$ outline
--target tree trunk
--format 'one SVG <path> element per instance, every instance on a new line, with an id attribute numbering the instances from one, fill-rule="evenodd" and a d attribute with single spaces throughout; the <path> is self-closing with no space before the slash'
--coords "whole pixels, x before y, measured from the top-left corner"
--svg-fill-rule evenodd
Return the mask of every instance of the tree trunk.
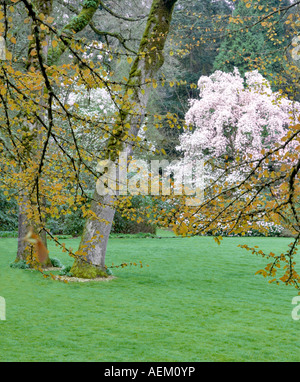
<path id="1" fill-rule="evenodd" d="M 43 230 L 40 231 L 40 226 L 39 228 L 34 220 L 30 221 L 27 216 L 27 209 L 31 209 L 30 202 L 27 198 L 23 196 L 21 201 L 19 201 L 18 232 L 18 245 L 17 254 L 15 262 L 22 260 L 28 260 L 28 258 L 31 258 L 34 248 L 29 243 L 24 241 L 25 237 L 32 228 L 34 232 L 39 235 L 46 248 L 47 248 L 47 243 L 46 232 Z M 41 264 L 42 267 L 46 267 L 51 265 L 51 261 L 48 255 L 45 260 Z M 46 222 L 41 222 L 43 226 Z"/>
<path id="2" fill-rule="evenodd" d="M 128 103 L 124 103 L 119 114 L 119 121 L 116 126 L 117 133 L 113 134 L 119 139 L 112 138 L 109 143 L 107 149 L 107 158 L 115 162 L 118 158 L 119 153 L 126 151 L 129 159 L 132 154 L 134 140 L 144 119 L 151 87 L 143 85 L 146 79 L 152 79 L 163 64 L 163 51 L 171 22 L 174 6 L 177 0 L 153 0 L 146 27 L 142 38 L 140 44 L 138 55 L 132 65 L 125 93 L 124 99 L 128 99 Z M 114 215 L 114 208 L 113 206 L 114 198 L 107 196 L 101 197 L 95 190 L 94 199 L 90 209 L 92 214 L 97 216 L 97 219 L 93 218 L 88 218 L 86 224 L 78 252 L 78 256 L 71 270 L 74 276 L 81 277 L 90 278 L 92 268 L 95 274 L 102 268 L 103 273 L 105 270 L 105 256 L 106 248 Z M 97 243 L 97 231 L 102 235 L 101 241 Z M 91 238 L 94 238 L 95 243 L 91 245 Z M 126 126 L 130 126 L 129 130 Z M 88 268 L 88 272 L 84 271 Z"/>
<path id="3" fill-rule="evenodd" d="M 20 260 L 26 260 L 30 254 L 30 250 L 28 244 L 22 239 L 25 237 L 29 230 L 29 226 L 27 224 L 28 222 L 26 214 L 24 210 L 24 204 L 19 203 L 19 207 L 18 226 L 18 246 L 17 253 L 16 262 Z"/>
<path id="4" fill-rule="evenodd" d="M 37 232 L 36 226 L 37 226 L 36 222 L 27 220 L 26 208 L 30 208 L 32 202 L 22 195 L 21 195 L 19 203 L 19 212 L 18 235 L 18 247 L 16 259 L 15 261 L 26 260 L 31 253 L 32 249 L 23 239 L 29 231 L 31 226 L 41 238 L 46 248 L 47 246 L 46 231 Z M 52 0 L 36 0 L 32 8 L 36 13 L 45 15 L 46 16 L 50 16 L 52 12 Z M 37 48 L 32 40 L 29 44 L 28 54 L 26 66 L 28 70 L 31 66 L 38 68 L 38 59 L 31 54 L 31 50 Z M 29 127 L 32 132 L 31 141 L 42 139 L 41 134 L 38 134 L 39 127 L 37 122 Z M 27 154 L 29 158 L 38 158 L 38 152 L 29 147 Z M 42 31 L 40 31 L 39 37 L 41 41 L 49 42 L 49 35 Z M 40 53 L 46 61 L 48 51 L 48 44 L 42 47 L 42 51 Z M 48 257 L 42 265 L 47 266 L 51 264 L 50 258 Z M 43 88 L 40 92 L 42 97 L 44 91 Z M 40 223 L 45 223 L 40 216 Z M 34 36 L 34 26 L 32 26 L 32 33 Z"/>
<path id="5" fill-rule="evenodd" d="M 79 32 L 85 28 L 91 20 L 99 5 L 99 0 L 92 0 L 84 3 L 81 10 L 78 15 L 71 20 L 63 29 L 62 32 L 66 35 L 70 36 Z M 22 240 L 28 232 L 30 227 L 35 227 L 34 222 L 29 222 L 25 213 L 26 208 L 31 204 L 28 200 L 28 204 L 23 197 L 22 203 L 19 207 L 18 246 L 16 261 L 25 260 L 30 253 L 30 247 Z M 48 65 L 56 64 L 61 56 L 67 48 L 65 44 L 60 40 L 59 43 L 55 48 L 52 47 L 48 48 L 50 44 L 45 44 L 42 49 L 43 49 L 42 53 L 44 58 Z M 52 11 L 52 0 L 36 0 L 34 3 L 34 10 L 37 14 L 41 13 L 46 16 L 50 16 Z M 31 66 L 38 68 L 38 62 L 31 55 L 31 50 L 35 48 L 35 45 L 32 41 L 29 45 L 27 68 Z M 39 235 L 47 248 L 46 232 L 42 230 Z M 43 32 L 40 32 L 41 41 L 42 40 L 49 42 L 49 35 L 42 35 Z M 34 157 L 37 153 L 30 152 L 30 156 Z M 43 226 L 45 223 L 42 218 L 39 219 Z M 37 124 L 32 129 L 38 130 Z M 50 261 L 48 258 L 46 262 L 48 265 Z M 44 200 L 40 202 L 43 204 Z M 34 230 L 38 233 L 36 229 Z"/>
<path id="6" fill-rule="evenodd" d="M 106 249 L 115 211 L 112 205 L 115 197 L 109 195 L 101 196 L 95 191 L 90 209 L 95 215 L 94 219 L 88 219 L 85 226 L 78 252 L 77 253 L 78 256 L 73 265 L 71 271 L 74 276 L 85 278 L 93 278 L 101 276 L 103 277 L 107 276 L 105 269 L 105 257 Z M 98 236 L 100 232 L 101 237 Z"/>

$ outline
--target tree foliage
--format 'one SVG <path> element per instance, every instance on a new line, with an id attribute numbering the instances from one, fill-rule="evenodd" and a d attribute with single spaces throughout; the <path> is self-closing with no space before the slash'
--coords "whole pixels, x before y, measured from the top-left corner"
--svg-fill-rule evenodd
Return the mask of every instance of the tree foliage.
<path id="1" fill-rule="evenodd" d="M 77 269 L 79 256 L 82 264 L 89 263 L 96 267 L 104 268 L 105 249 L 114 212 L 113 201 L 100 197 L 93 189 L 100 174 L 96 169 L 97 161 L 108 158 L 115 160 L 121 150 L 126 149 L 131 156 L 134 148 L 144 149 L 138 134 L 144 120 L 150 88 L 156 85 L 155 74 L 163 63 L 163 49 L 168 32 L 175 0 L 153 1 L 142 38 L 133 61 L 131 48 L 124 53 L 124 43 L 116 35 L 103 31 L 103 35 L 116 38 L 121 44 L 121 50 L 117 52 L 111 51 L 108 44 L 91 41 L 76 35 L 91 23 L 101 1 L 85 1 L 80 11 L 59 30 L 51 14 L 52 2 L 41 1 L 35 2 L 24 0 L 8 7 L 1 13 L 7 45 L 6 60 L 1 61 L 1 125 L 4 126 L 0 150 L 5 153 L 1 160 L 3 187 L 20 192 L 10 193 L 9 197 L 16 196 L 21 207 L 22 225 L 27 231 L 30 224 L 38 233 L 45 232 L 52 236 L 46 225 L 47 218 L 56 219 L 80 208 L 87 221 L 79 251 L 69 253 L 77 259 Z M 27 29 L 29 52 L 23 56 L 20 63 L 11 52 L 18 39 L 13 35 L 12 16 L 15 11 L 24 16 L 23 22 L 31 26 Z M 118 82 L 101 57 L 106 57 L 109 62 L 123 54 L 130 66 L 127 77 Z M 95 93 L 99 108 L 96 112 L 83 113 L 83 108 L 74 95 L 81 91 L 91 94 Z M 19 257 L 30 257 L 35 249 L 31 247 L 25 253 L 23 247 Z M 108 114 L 107 102 L 103 100 L 103 91 L 108 96 L 112 112 Z M 60 63 L 60 57 L 67 54 L 68 59 Z M 97 59 L 93 56 L 93 52 L 97 53 Z"/>
<path id="2" fill-rule="evenodd" d="M 249 70 L 259 70 L 264 77 L 271 82 L 272 88 L 276 90 L 286 88 L 288 89 L 292 85 L 295 97 L 296 90 L 292 67 L 295 65 L 285 56 L 283 47 L 287 46 L 294 35 L 298 28 L 296 19 L 297 15 L 293 13 L 294 6 L 287 0 L 281 0 L 263 1 L 257 2 L 243 1 L 239 1 L 233 12 L 232 17 L 229 18 L 229 23 L 217 56 L 214 65 L 214 70 L 232 71 L 236 66 L 242 75 Z"/>

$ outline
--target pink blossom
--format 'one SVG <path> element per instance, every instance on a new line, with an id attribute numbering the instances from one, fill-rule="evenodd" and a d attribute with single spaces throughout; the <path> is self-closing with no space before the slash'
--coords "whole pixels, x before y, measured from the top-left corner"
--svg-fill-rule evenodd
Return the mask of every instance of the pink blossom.
<path id="1" fill-rule="evenodd" d="M 187 130 L 181 135 L 178 150 L 182 151 L 185 157 L 194 158 L 202 158 L 206 155 L 217 157 L 228 155 L 232 157 L 242 154 L 250 154 L 255 158 L 260 157 L 262 148 L 269 148 L 276 142 L 280 142 L 281 138 L 286 135 L 289 125 L 295 124 L 300 114 L 300 104 L 289 100 L 278 92 L 272 92 L 269 82 L 257 71 L 247 72 L 244 80 L 240 75 L 239 71 L 235 68 L 232 74 L 216 70 L 211 76 L 201 76 L 198 82 L 200 97 L 190 101 L 190 108 L 186 114 L 186 124 L 192 127 L 193 131 Z"/>

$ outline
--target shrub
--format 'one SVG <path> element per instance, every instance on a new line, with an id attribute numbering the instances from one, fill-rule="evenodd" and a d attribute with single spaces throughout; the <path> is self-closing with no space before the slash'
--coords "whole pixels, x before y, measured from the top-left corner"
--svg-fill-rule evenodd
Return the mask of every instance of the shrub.
<path id="1" fill-rule="evenodd" d="M 62 268 L 63 268 L 63 264 L 62 263 L 59 259 L 55 258 L 50 258 L 51 263 L 53 267 Z"/>
<path id="2" fill-rule="evenodd" d="M 62 215 L 57 219 L 48 219 L 47 224 L 51 233 L 54 235 L 70 235 L 74 237 L 82 234 L 85 222 L 82 216 L 82 211 L 79 209 L 69 215 Z"/>
<path id="3" fill-rule="evenodd" d="M 248 231 L 244 235 L 240 234 L 231 234 L 233 233 L 228 234 L 226 230 L 220 228 L 218 232 L 214 232 L 214 236 L 222 236 L 239 237 L 243 236 L 250 237 L 280 237 L 285 236 L 286 230 L 280 225 L 276 224 L 272 222 L 267 222 L 261 221 L 256 223 L 262 228 L 260 229 L 262 230 L 258 229 L 251 228 L 251 224 L 250 222 L 248 223 L 249 227 Z M 206 233 L 209 236 L 213 234 L 211 231 Z"/>
<path id="4" fill-rule="evenodd" d="M 59 273 L 60 276 L 65 276 L 72 277 L 72 273 L 70 271 L 72 267 L 73 266 L 69 265 L 67 266 L 63 266 L 60 272 Z"/>
<path id="5" fill-rule="evenodd" d="M 26 269 L 30 268 L 29 264 L 27 264 L 25 260 L 20 260 L 16 262 L 12 262 L 10 265 L 11 268 L 22 269 Z"/>
<path id="6" fill-rule="evenodd" d="M 143 214 L 146 206 L 153 205 L 153 201 L 150 197 L 140 196 L 135 196 L 131 198 L 131 207 L 124 210 L 117 211 L 116 210 L 112 227 L 112 233 L 132 234 L 143 233 L 156 234 L 156 226 L 148 221 L 145 221 Z M 143 219 L 140 223 L 136 221 L 138 218 Z M 132 221 L 132 216 L 134 216 Z M 149 220 L 152 218 L 148 218 Z"/>
<path id="7" fill-rule="evenodd" d="M 0 231 L 0 237 L 5 238 L 14 238 L 18 237 L 18 232 L 16 231 Z"/>

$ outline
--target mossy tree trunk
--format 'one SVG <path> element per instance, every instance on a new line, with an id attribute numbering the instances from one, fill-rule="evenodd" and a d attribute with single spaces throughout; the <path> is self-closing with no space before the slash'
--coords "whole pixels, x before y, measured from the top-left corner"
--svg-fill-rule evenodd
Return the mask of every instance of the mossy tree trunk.
<path id="1" fill-rule="evenodd" d="M 107 147 L 107 159 L 115 162 L 118 158 L 120 152 L 127 152 L 128 158 L 131 157 L 135 139 L 144 120 L 147 105 L 150 92 L 150 87 L 144 85 L 147 79 L 153 79 L 164 62 L 163 51 L 168 34 L 173 12 L 174 6 L 177 0 L 153 0 L 146 27 L 140 43 L 139 51 L 135 60 L 132 65 L 124 97 L 128 101 L 124 103 L 120 111 L 117 123 L 115 127 L 116 132 Z M 94 199 L 90 209 L 91 213 L 95 216 L 88 219 L 84 230 L 78 252 L 78 256 L 71 270 L 74 276 L 89 278 L 91 269 L 96 269 L 100 272 L 104 270 L 106 249 L 113 220 L 114 214 L 114 197 L 110 196 L 100 196 L 95 190 Z M 87 262 L 89 263 L 89 271 L 85 273 Z M 99 232 L 101 236 L 99 240 Z"/>
<path id="2" fill-rule="evenodd" d="M 100 196 L 95 190 L 91 206 L 91 210 L 95 214 L 96 218 L 87 220 L 82 236 L 77 258 L 72 267 L 71 272 L 75 277 L 88 278 L 103 277 L 107 276 L 105 269 L 105 256 L 108 239 L 110 233 L 115 211 L 110 206 L 114 199 L 111 195 Z M 98 238 L 100 234 L 102 238 Z"/>

